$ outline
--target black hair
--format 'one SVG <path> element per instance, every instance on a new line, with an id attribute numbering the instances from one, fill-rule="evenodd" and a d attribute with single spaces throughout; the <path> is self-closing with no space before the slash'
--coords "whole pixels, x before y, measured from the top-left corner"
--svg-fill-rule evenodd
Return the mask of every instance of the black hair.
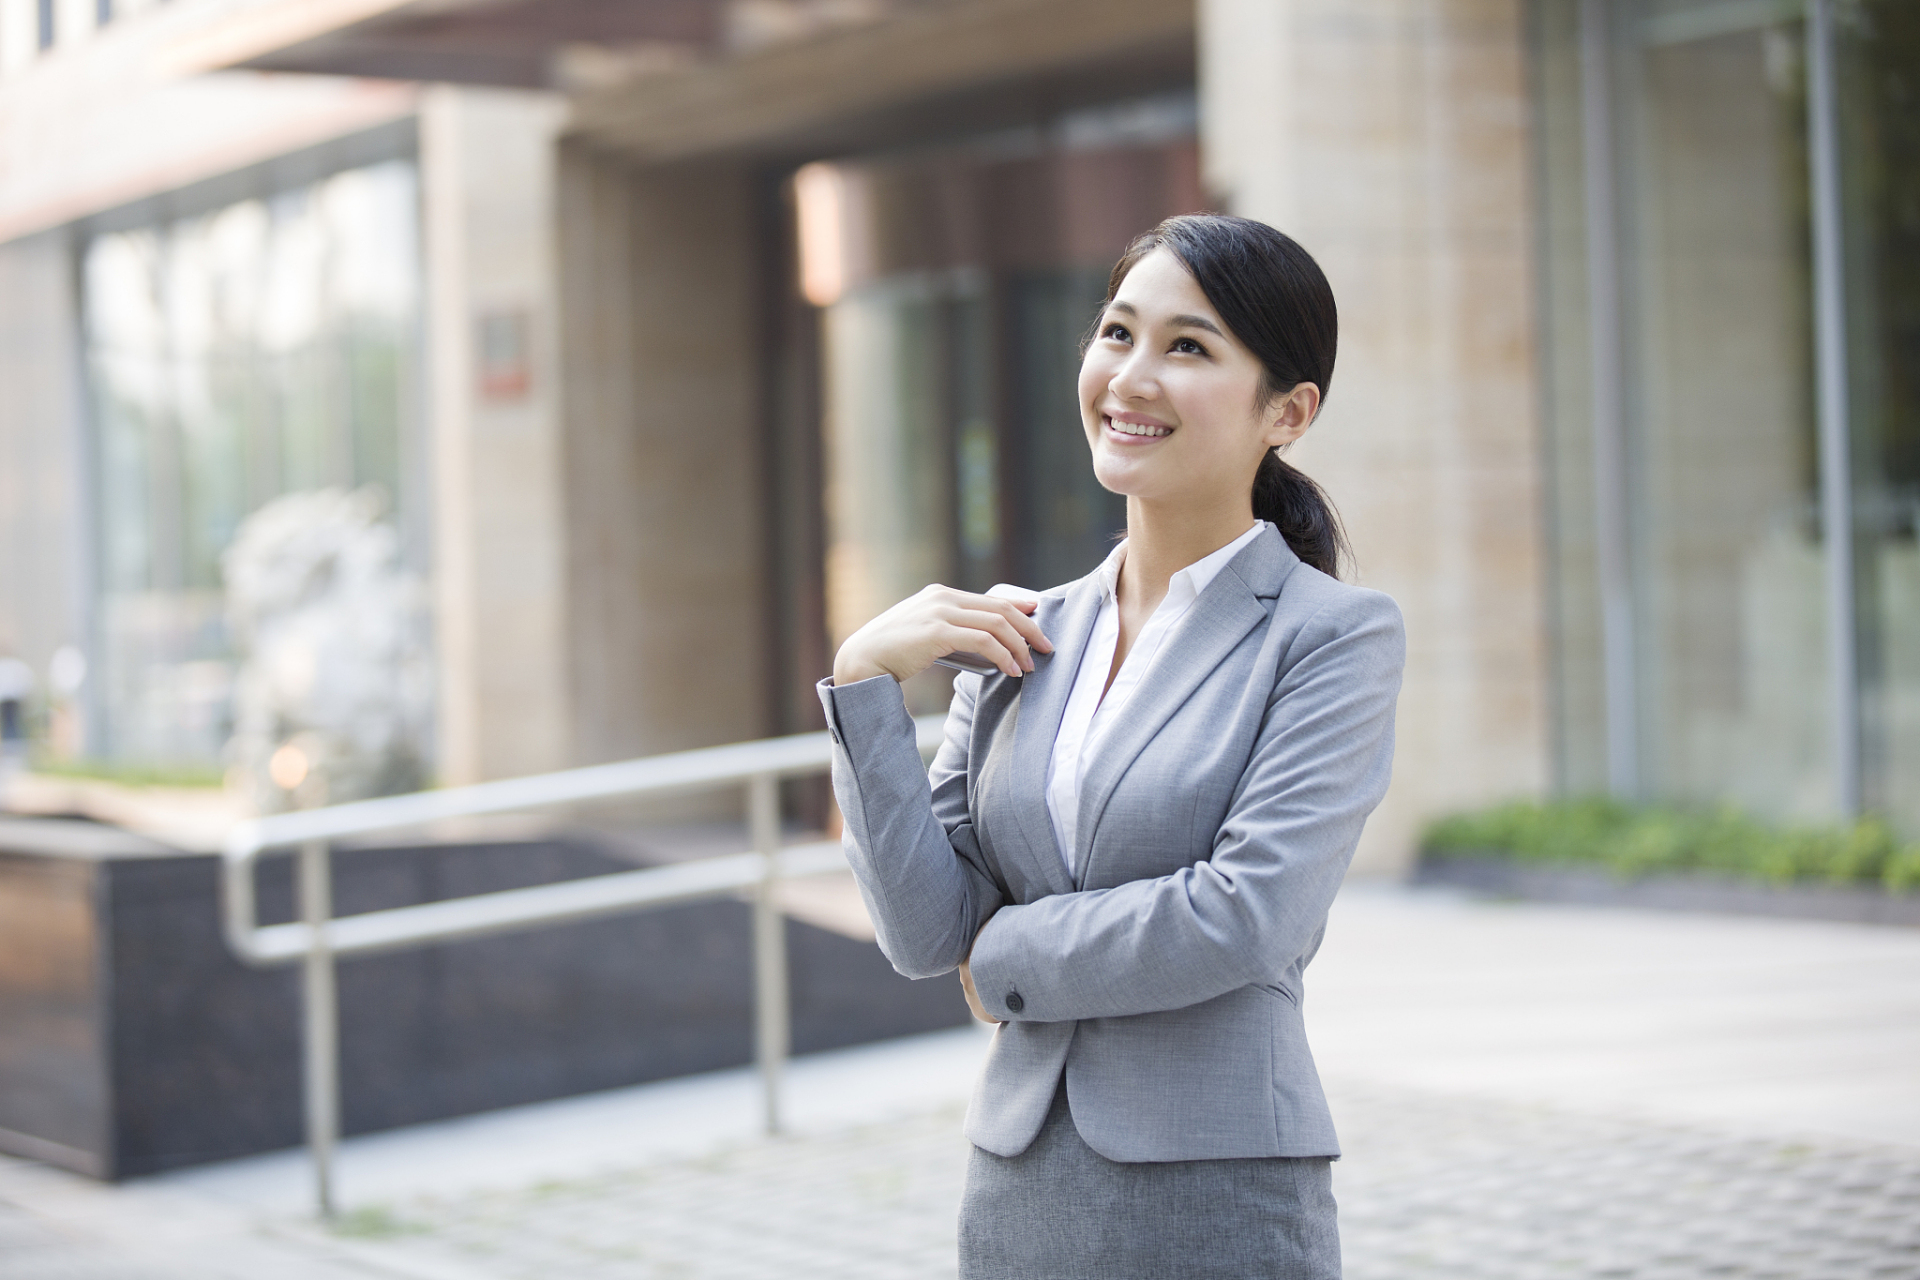
<path id="1" fill-rule="evenodd" d="M 1265 372 L 1260 393 L 1263 406 L 1305 382 L 1317 386 L 1323 404 L 1329 391 L 1337 345 L 1337 310 L 1330 284 L 1314 259 L 1294 240 L 1265 223 L 1230 215 L 1195 214 L 1170 217 L 1132 242 L 1111 271 L 1103 313 L 1131 269 L 1153 251 L 1166 247 L 1186 268 L 1234 337 L 1259 359 Z M 1336 578 L 1341 558 L 1351 554 L 1339 517 L 1320 485 L 1282 459 L 1277 448 L 1262 457 L 1252 485 L 1254 516 L 1274 524 L 1301 561 Z"/>

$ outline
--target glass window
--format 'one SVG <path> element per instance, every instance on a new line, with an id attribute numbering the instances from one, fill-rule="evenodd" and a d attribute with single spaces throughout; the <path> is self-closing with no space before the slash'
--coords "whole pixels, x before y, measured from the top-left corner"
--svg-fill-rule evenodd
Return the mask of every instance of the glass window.
<path id="1" fill-rule="evenodd" d="M 1618 5 L 1620 162 L 1633 550 L 1638 608 L 1642 778 L 1666 796 L 1706 801 L 1726 798 L 1782 816 L 1822 816 L 1834 807 L 1820 530 L 1817 521 L 1804 81 L 1799 21 L 1732 21 L 1724 5 Z"/>
<path id="2" fill-rule="evenodd" d="M 425 562 L 418 530 L 410 526 L 402 447 L 417 395 L 414 364 L 419 308 L 416 179 L 412 162 L 398 161 L 339 173 L 308 186 L 234 204 L 199 216 L 96 236 L 85 245 L 82 264 L 85 340 L 94 419 L 98 561 L 96 754 L 138 760 L 218 762 L 230 730 L 231 654 L 224 627 L 219 558 L 245 516 L 280 493 L 334 486 L 380 485 L 399 506 L 415 563 Z"/>
<path id="3" fill-rule="evenodd" d="M 1920 72 L 1920 10 L 1894 0 L 1839 3 L 1844 185 L 1860 689 L 1831 687 L 1815 401 L 1805 13 L 1799 0 L 1618 0 L 1605 6 L 1620 354 L 1638 786 L 1648 798 L 1737 805 L 1781 819 L 1829 818 L 1839 803 L 1832 735 L 1835 698 L 1860 699 L 1868 806 L 1920 831 L 1920 565 L 1913 536 L 1920 495 Z M 1554 549 L 1560 780 L 1567 791 L 1602 791 L 1607 783 L 1588 271 L 1580 0 L 1544 0 L 1538 7 L 1545 350 Z"/>
<path id="4" fill-rule="evenodd" d="M 1859 619 L 1865 804 L 1888 814 L 1909 833 L 1920 833 L 1920 543 L 1915 542 L 1920 523 L 1920 7 L 1907 0 L 1867 0 L 1837 8 L 1837 48 L 1847 282 L 1856 561 L 1855 589 Z"/>
<path id="5" fill-rule="evenodd" d="M 1607 6 L 1622 372 L 1623 417 L 1639 784 L 1648 796 L 1705 802 L 1728 800 L 1783 817 L 1829 813 L 1833 800 L 1812 404 L 1805 117 L 1800 22 L 1777 6 L 1628 0 Z M 1558 569 L 1563 783 L 1578 791 L 1604 787 L 1604 765 L 1594 471 L 1584 240 L 1578 2 L 1543 5 L 1543 144 L 1545 148 L 1549 367 Z"/>
<path id="6" fill-rule="evenodd" d="M 1023 513 L 1020 583 L 1043 588 L 1083 576 L 1111 550 L 1115 534 L 1126 527 L 1125 500 L 1105 490 L 1093 476 L 1076 394 L 1081 342 L 1104 298 L 1110 262 L 1021 271 L 1009 279 L 1011 347 L 1019 356 L 1010 415 Z"/>
<path id="7" fill-rule="evenodd" d="M 929 581 L 954 581 L 957 456 L 953 438 L 965 411 L 957 402 L 977 390 L 977 372 L 964 368 L 960 353 L 983 346 L 978 331 L 983 315 L 980 282 L 966 273 L 934 276 L 907 273 L 870 281 L 836 301 L 823 317 L 823 344 L 828 506 L 832 527 L 827 574 L 829 626 L 837 641 Z M 969 504 L 993 503 L 993 477 L 979 475 L 975 456 Z"/>

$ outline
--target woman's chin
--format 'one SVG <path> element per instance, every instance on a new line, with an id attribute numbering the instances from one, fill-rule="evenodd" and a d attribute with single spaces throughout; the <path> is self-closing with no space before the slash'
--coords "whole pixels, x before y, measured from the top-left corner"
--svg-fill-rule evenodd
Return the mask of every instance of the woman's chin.
<path id="1" fill-rule="evenodd" d="M 1142 486 L 1152 487 L 1155 475 L 1165 471 L 1156 458 L 1149 456 L 1152 451 L 1112 445 L 1101 439 L 1095 442 L 1091 451 L 1092 469 L 1097 480 L 1110 491 L 1131 496 L 1138 495 Z"/>
<path id="2" fill-rule="evenodd" d="M 1093 468 L 1094 476 L 1101 486 L 1110 492 L 1123 496 L 1140 496 L 1140 490 L 1148 486 L 1147 478 L 1141 474 L 1142 468 L 1131 466 L 1122 461 L 1096 456 Z"/>

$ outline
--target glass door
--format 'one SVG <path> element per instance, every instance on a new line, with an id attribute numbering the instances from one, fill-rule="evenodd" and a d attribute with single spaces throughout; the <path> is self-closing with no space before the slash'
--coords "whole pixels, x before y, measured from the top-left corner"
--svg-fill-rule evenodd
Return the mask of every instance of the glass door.
<path id="1" fill-rule="evenodd" d="M 1869 0 L 1835 7 L 1836 59 L 1846 280 L 1852 477 L 1854 493 L 1855 584 L 1860 654 L 1863 802 L 1868 809 L 1886 814 L 1908 836 L 1920 836 L 1920 542 L 1920 245 L 1920 7 L 1907 0 Z"/>
<path id="2" fill-rule="evenodd" d="M 1815 817 L 1834 808 L 1828 668 L 1813 396 L 1803 25 L 1793 5 L 1644 2 L 1614 7 L 1619 192 L 1630 536 L 1637 618 L 1642 787 L 1661 797 L 1709 802 L 1725 800 L 1780 817 Z"/>
<path id="3" fill-rule="evenodd" d="M 1804 0 L 1541 0 L 1537 12 L 1545 348 L 1554 553 L 1561 786 L 1568 791 L 1630 790 L 1647 799 L 1734 804 L 1777 819 L 1830 819 L 1848 808 L 1840 729 L 1857 710 L 1862 807 L 1920 834 L 1920 137 L 1920 8 L 1900 0 L 1832 0 L 1839 182 L 1821 198 L 1839 209 L 1846 405 L 1837 429 L 1849 470 L 1836 526 L 1852 535 L 1850 578 L 1830 578 L 1849 558 L 1827 536 L 1818 405 L 1808 14 Z"/>

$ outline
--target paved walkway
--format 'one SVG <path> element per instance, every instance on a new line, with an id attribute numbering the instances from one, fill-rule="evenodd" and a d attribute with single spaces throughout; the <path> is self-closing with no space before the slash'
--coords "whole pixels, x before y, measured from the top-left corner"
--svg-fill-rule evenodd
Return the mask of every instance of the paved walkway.
<path id="1" fill-rule="evenodd" d="M 1345 893 L 1311 979 L 1310 1020 L 1347 1153 L 1335 1170 L 1349 1280 L 1679 1280 L 1713 1276 L 1817 1280 L 1920 1279 L 1920 931 L 1478 903 L 1432 894 L 1362 888 Z M 10 1280 L 269 1277 L 273 1280 L 744 1277 L 951 1277 L 953 1218 L 965 1149 L 957 1130 L 967 1081 L 984 1041 L 963 1031 L 797 1062 L 790 1099 L 795 1135 L 772 1143 L 752 1138 L 751 1078 L 731 1072 L 354 1141 L 344 1165 L 348 1216 L 329 1234 L 302 1219 L 299 1160 L 276 1156 L 109 1189 L 18 1162 L 0 1164 L 0 1277 Z"/>

